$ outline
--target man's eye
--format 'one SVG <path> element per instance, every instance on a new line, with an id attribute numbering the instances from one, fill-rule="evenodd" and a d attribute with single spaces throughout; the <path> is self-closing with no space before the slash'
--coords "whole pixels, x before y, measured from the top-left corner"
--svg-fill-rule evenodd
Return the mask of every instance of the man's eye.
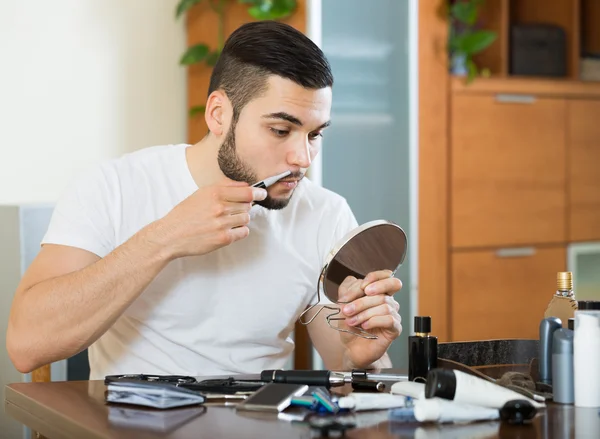
<path id="1" fill-rule="evenodd" d="M 284 137 L 290 132 L 286 130 L 281 130 L 273 128 L 270 128 L 273 133 L 278 137 Z"/>
<path id="2" fill-rule="evenodd" d="M 316 132 L 318 133 L 310 133 L 309 136 L 310 140 L 314 140 L 320 137 L 322 137 L 322 133 L 320 132 Z"/>

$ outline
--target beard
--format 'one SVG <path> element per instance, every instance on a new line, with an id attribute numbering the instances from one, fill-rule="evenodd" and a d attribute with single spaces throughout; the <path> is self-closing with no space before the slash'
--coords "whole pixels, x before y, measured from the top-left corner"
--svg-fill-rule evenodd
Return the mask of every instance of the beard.
<path id="1" fill-rule="evenodd" d="M 256 172 L 237 155 L 235 140 L 235 134 L 236 120 L 233 119 L 229 130 L 222 144 L 219 149 L 217 160 L 220 168 L 224 175 L 230 179 L 236 181 L 242 181 L 252 185 L 259 181 Z M 291 198 L 278 199 L 272 198 L 267 192 L 267 197 L 263 200 L 257 200 L 255 203 L 267 209 L 274 210 L 279 210 L 285 208 L 288 204 Z M 297 175 L 293 174 L 289 177 L 301 179 L 302 174 Z"/>

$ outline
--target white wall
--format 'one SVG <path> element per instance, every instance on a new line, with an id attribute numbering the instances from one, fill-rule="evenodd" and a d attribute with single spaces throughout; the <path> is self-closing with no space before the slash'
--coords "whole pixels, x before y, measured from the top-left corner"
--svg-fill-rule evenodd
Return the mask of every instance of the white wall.
<path id="1" fill-rule="evenodd" d="M 174 20 L 175 0 L 1 0 L 0 5 L 0 204 L 54 202 L 76 172 L 98 161 L 154 144 L 186 142 L 186 84 L 185 69 L 177 64 L 186 43 L 184 22 Z"/>

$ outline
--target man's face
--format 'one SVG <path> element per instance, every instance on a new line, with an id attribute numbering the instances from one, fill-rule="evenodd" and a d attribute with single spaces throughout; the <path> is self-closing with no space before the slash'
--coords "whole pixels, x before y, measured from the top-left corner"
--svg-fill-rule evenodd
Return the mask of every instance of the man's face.
<path id="1" fill-rule="evenodd" d="M 228 131 L 220 148 L 218 160 L 221 170 L 228 178 L 253 184 L 266 178 L 290 170 L 292 174 L 269 188 L 267 198 L 256 203 L 270 209 L 282 209 L 287 205 L 297 185 L 320 150 L 323 130 L 329 125 L 332 95 L 331 88 L 308 90 L 289 80 L 272 75 L 268 81 L 268 88 L 265 94 L 250 101 L 242 110 L 236 123 L 230 123 Z"/>

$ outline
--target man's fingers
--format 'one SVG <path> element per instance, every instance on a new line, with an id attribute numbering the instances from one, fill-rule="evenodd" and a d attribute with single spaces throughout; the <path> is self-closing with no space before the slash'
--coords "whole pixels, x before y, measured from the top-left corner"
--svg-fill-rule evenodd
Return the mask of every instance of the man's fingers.
<path id="1" fill-rule="evenodd" d="M 248 187 L 248 183 L 243 181 L 238 181 L 230 179 L 226 177 L 225 177 L 217 182 L 218 183 L 216 184 L 224 186 L 243 187 Z"/>
<path id="2" fill-rule="evenodd" d="M 383 279 L 389 278 L 391 277 L 393 273 L 389 270 L 378 270 L 380 271 L 376 271 L 368 273 L 366 277 L 362 280 L 361 287 L 364 289 L 370 284 L 376 281 Z"/>
<path id="3" fill-rule="evenodd" d="M 398 315 L 398 311 L 397 307 L 393 304 L 387 303 L 383 303 L 383 304 L 367 308 L 367 309 L 352 316 L 347 319 L 347 323 L 352 326 L 361 324 L 376 316 L 392 315 L 393 316 Z"/>
<path id="4" fill-rule="evenodd" d="M 232 215 L 247 212 L 249 212 L 252 206 L 252 203 L 245 203 L 237 202 L 239 203 L 229 202 L 223 202 L 222 204 L 223 208 L 222 213 L 225 215 Z"/>
<path id="5" fill-rule="evenodd" d="M 220 219 L 222 227 L 225 229 L 233 229 L 237 227 L 246 226 L 250 221 L 250 217 L 248 212 L 239 213 L 225 216 Z"/>
<path id="6" fill-rule="evenodd" d="M 382 329 L 390 331 L 396 335 L 400 334 L 402 330 L 401 319 L 397 316 L 387 315 L 382 316 L 376 316 L 372 318 L 365 322 L 361 325 L 362 329 L 369 330 L 378 329 Z"/>
<path id="7" fill-rule="evenodd" d="M 366 295 L 370 296 L 386 294 L 388 295 L 392 295 L 399 291 L 402 287 L 402 283 L 399 278 L 392 277 L 388 277 L 369 284 L 364 290 Z"/>
<path id="8" fill-rule="evenodd" d="M 229 243 L 230 243 L 246 238 L 249 234 L 249 228 L 246 226 L 241 226 L 234 228 L 230 229 L 226 232 L 228 235 L 229 239 Z"/>
<path id="9" fill-rule="evenodd" d="M 393 308 L 397 313 L 400 307 L 399 303 L 390 296 L 386 295 L 378 295 L 376 296 L 366 296 L 358 299 L 346 305 L 342 308 L 342 312 L 347 316 L 353 316 L 357 314 L 361 313 L 369 309 L 377 306 L 386 304 Z"/>
<path id="10" fill-rule="evenodd" d="M 217 197 L 222 201 L 244 203 L 250 203 L 253 201 L 257 201 L 264 200 L 267 195 L 267 190 L 260 188 L 255 188 L 247 186 L 243 187 L 233 186 L 223 186 L 218 189 Z"/>
<path id="11" fill-rule="evenodd" d="M 340 285 L 338 292 L 338 301 L 344 303 L 352 302 L 354 300 L 360 297 L 364 296 L 364 291 L 359 287 L 361 282 L 352 276 L 348 276 Z"/>

